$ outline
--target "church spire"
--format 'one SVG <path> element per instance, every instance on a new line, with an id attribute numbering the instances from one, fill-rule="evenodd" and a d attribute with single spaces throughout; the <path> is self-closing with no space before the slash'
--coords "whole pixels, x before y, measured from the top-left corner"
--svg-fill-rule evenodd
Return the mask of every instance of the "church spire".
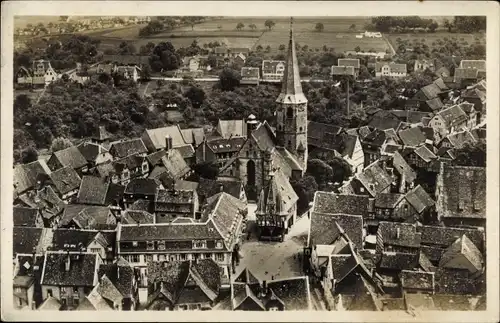
<path id="1" fill-rule="evenodd" d="M 282 82 L 282 89 L 280 94 L 276 102 L 283 103 L 306 103 L 307 101 L 303 93 L 300 80 L 299 70 L 294 38 L 293 35 L 293 18 L 291 18 L 290 23 L 290 34 L 286 61 L 284 74 Z"/>

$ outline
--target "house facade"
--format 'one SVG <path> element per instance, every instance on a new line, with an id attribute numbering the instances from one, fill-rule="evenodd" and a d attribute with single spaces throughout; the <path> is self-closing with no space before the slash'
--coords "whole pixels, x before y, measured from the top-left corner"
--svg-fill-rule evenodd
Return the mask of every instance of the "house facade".
<path id="1" fill-rule="evenodd" d="M 269 60 L 263 60 L 262 63 L 262 78 L 266 80 L 281 80 L 285 72 L 285 61 Z"/>
<path id="2" fill-rule="evenodd" d="M 384 77 L 406 77 L 407 75 L 407 68 L 406 64 L 402 64 L 387 62 L 376 62 L 375 67 L 375 75 L 377 78 Z"/>

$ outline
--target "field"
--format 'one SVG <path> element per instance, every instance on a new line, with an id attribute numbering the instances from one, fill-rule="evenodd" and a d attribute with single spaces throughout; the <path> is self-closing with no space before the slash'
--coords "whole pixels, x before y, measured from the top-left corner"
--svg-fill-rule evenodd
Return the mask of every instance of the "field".
<path id="1" fill-rule="evenodd" d="M 45 16 L 39 15 L 41 16 L 15 16 L 14 19 L 14 24 L 15 28 L 23 28 L 27 27 L 28 24 L 37 25 L 38 23 L 42 23 L 45 25 L 51 22 L 54 23 L 59 23 L 61 22 L 59 18 L 59 16 Z M 83 19 L 87 19 L 91 17 L 89 16 L 72 16 L 71 19 L 73 21 Z"/>
<path id="2" fill-rule="evenodd" d="M 189 26 L 182 27 L 175 30 L 143 38 L 138 37 L 139 29 L 143 26 L 133 26 L 105 32 L 93 33 L 93 35 L 102 37 L 101 45 L 103 49 L 110 46 L 114 46 L 121 41 L 131 41 L 137 48 L 150 42 L 170 41 L 176 47 L 182 47 L 189 46 L 195 39 L 201 44 L 217 41 L 222 42 L 231 47 L 243 47 L 254 48 L 259 44 L 264 47 L 271 46 L 272 50 L 278 50 L 279 44 L 287 44 L 288 40 L 290 23 L 289 18 L 280 17 L 276 18 L 248 17 L 227 17 L 208 21 L 195 25 L 193 29 Z M 373 49 L 377 51 L 385 51 L 388 47 L 384 39 L 356 39 L 353 32 L 349 32 L 349 28 L 353 23 L 359 31 L 363 30 L 363 26 L 370 20 L 365 17 L 310 17 L 294 19 L 295 40 L 302 45 L 306 44 L 311 48 L 322 48 L 324 44 L 339 51 L 352 50 L 358 45 L 363 50 Z M 268 18 L 272 20 L 277 24 L 269 31 L 264 24 Z M 324 32 L 315 32 L 314 28 L 317 22 L 324 23 Z M 236 30 L 236 25 L 240 22 L 246 26 L 240 31 Z M 253 23 L 257 26 L 256 30 L 251 30 L 248 26 Z"/>
<path id="3" fill-rule="evenodd" d="M 485 34 L 464 34 L 456 33 L 440 32 L 435 33 L 431 33 L 401 34 L 386 34 L 386 36 L 394 47 L 397 48 L 398 44 L 397 39 L 399 38 L 402 40 L 407 40 L 411 43 L 417 41 L 426 43 L 428 46 L 432 46 L 432 44 L 438 40 L 444 40 L 444 38 L 455 39 L 459 42 L 466 42 L 470 45 L 475 44 L 486 44 Z"/>

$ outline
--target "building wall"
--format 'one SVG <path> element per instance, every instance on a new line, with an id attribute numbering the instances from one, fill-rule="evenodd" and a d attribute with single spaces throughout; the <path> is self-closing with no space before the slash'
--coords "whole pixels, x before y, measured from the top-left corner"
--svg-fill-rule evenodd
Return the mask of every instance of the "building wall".
<path id="1" fill-rule="evenodd" d="M 87 247 L 87 251 L 91 252 L 95 252 L 98 253 L 101 258 L 102 259 L 106 259 L 106 249 L 96 241 L 92 241 Z"/>
<path id="2" fill-rule="evenodd" d="M 278 143 L 289 150 L 293 154 L 299 157 L 298 159 L 301 165 L 304 169 L 306 167 L 308 154 L 307 149 L 307 127 L 308 123 L 307 116 L 307 103 L 302 104 L 282 104 L 276 111 L 276 118 L 277 126 L 276 135 Z M 305 150 L 303 154 L 299 154 L 297 150 L 301 142 Z"/>

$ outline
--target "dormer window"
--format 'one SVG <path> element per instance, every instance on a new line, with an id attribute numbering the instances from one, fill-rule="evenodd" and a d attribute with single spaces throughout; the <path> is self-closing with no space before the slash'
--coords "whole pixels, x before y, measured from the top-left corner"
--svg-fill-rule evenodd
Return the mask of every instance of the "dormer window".
<path id="1" fill-rule="evenodd" d="M 158 240 L 157 245 L 158 250 L 165 250 L 165 241 L 159 241 Z"/>
<path id="2" fill-rule="evenodd" d="M 193 249 L 205 249 L 206 247 L 206 240 L 194 240 L 193 243 Z"/>
<path id="3" fill-rule="evenodd" d="M 218 249 L 222 249 L 223 247 L 223 245 L 222 241 L 218 240 L 217 242 L 216 240 L 216 248 Z"/>
<path id="4" fill-rule="evenodd" d="M 138 242 L 137 241 L 133 241 L 132 243 L 133 247 L 137 247 L 138 246 Z"/>
<path id="5" fill-rule="evenodd" d="M 154 241 L 148 241 L 147 244 L 147 250 L 154 250 Z"/>
<path id="6" fill-rule="evenodd" d="M 458 211 L 463 211 L 465 207 L 464 203 L 465 205 L 464 201 L 459 201 L 458 207 Z"/>
<path id="7" fill-rule="evenodd" d="M 476 211 L 476 212 L 481 210 L 480 204 L 479 201 L 473 201 L 473 210 Z"/>

